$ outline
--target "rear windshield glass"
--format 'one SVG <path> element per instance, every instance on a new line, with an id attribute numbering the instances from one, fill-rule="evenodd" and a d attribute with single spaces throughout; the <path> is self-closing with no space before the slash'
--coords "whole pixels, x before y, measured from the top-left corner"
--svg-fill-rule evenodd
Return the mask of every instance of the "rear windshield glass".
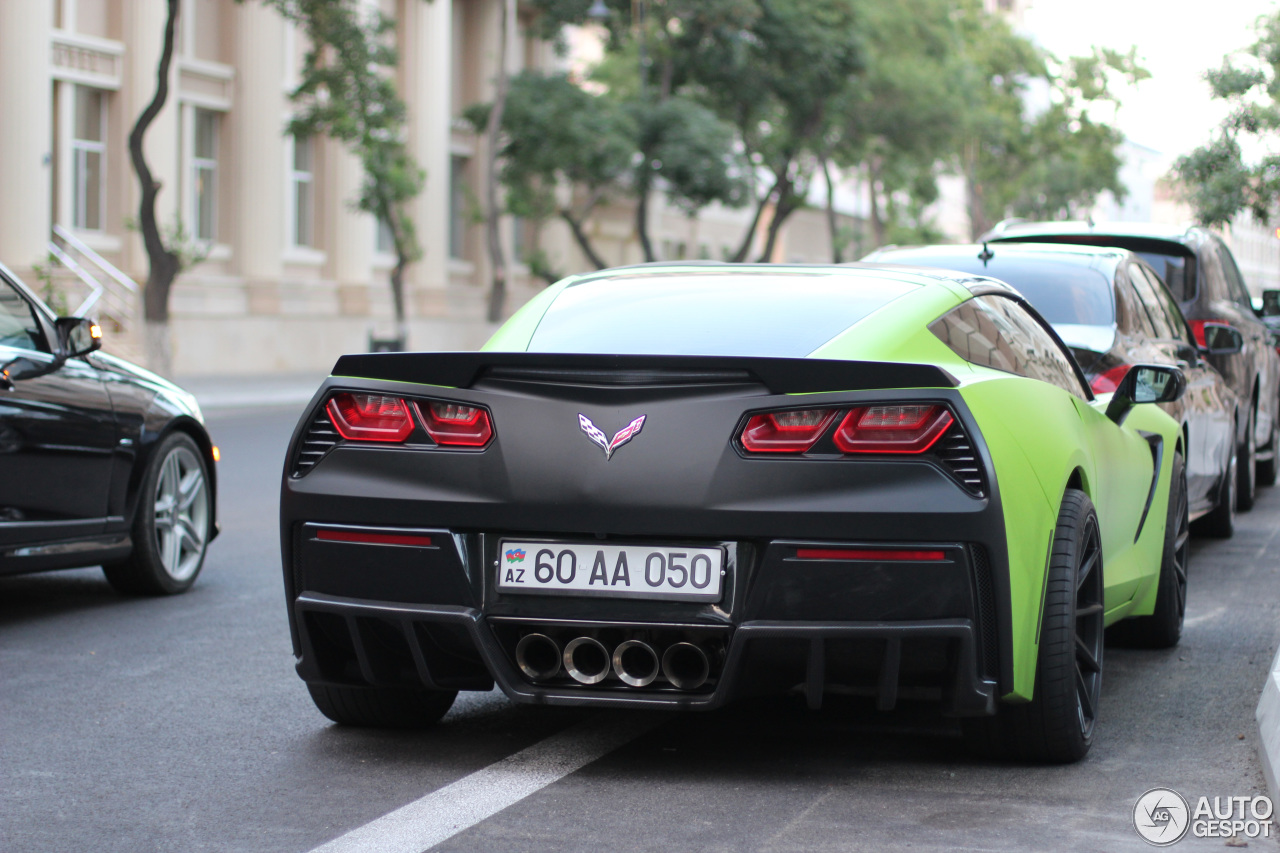
<path id="1" fill-rule="evenodd" d="M 1194 297 L 1195 293 L 1194 283 L 1190 281 L 1191 269 L 1190 259 L 1185 256 L 1142 251 L 1135 253 L 1148 263 L 1160 276 L 1176 300 L 1184 302 Z"/>
<path id="2" fill-rule="evenodd" d="M 905 253 L 888 256 L 885 260 L 894 263 L 918 264 L 957 270 L 998 279 L 1015 287 L 1051 325 L 1067 324 L 1110 327 L 1114 322 L 1115 312 L 1110 278 L 1097 270 L 1069 262 L 1002 257 L 998 255 L 986 266 L 976 257 L 930 255 L 917 258 Z"/>
<path id="3" fill-rule="evenodd" d="M 845 273 L 730 273 L 718 272 L 620 276 L 586 281 L 567 287 L 553 302 L 536 329 L 528 348 L 530 352 L 804 357 L 858 321 L 919 285 L 893 278 Z"/>

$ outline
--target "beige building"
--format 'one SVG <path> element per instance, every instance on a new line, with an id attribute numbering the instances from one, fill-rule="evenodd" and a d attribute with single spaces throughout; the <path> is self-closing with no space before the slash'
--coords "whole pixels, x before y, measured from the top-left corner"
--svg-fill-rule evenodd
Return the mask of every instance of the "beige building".
<path id="1" fill-rule="evenodd" d="M 179 276 L 170 300 L 174 375 L 318 370 L 394 331 L 387 277 L 395 259 L 373 218 L 350 208 L 363 177 L 359 163 L 330 139 L 295 140 L 284 133 L 306 44 L 303 36 L 259 0 L 183 0 L 167 104 L 147 134 L 148 164 L 162 184 L 157 213 L 166 229 L 182 229 L 189 245 L 205 258 Z M 87 312 L 104 320 L 109 350 L 145 362 L 139 291 L 148 262 L 139 237 L 128 225 L 136 216 L 140 191 L 129 160 L 126 140 L 136 118 L 153 96 L 166 12 L 165 0 L 0 0 L 0 259 L 65 312 L 100 294 Z M 400 57 L 398 84 L 408 107 L 410 150 L 427 172 L 426 187 L 411 209 L 425 255 L 408 274 L 409 346 L 418 349 L 466 349 L 481 344 L 493 329 L 483 318 L 490 270 L 480 215 L 486 143 L 460 117 L 467 106 L 490 99 L 496 74 L 502 4 L 508 2 L 518 24 L 505 58 L 509 70 L 572 64 L 526 32 L 529 11 L 509 0 L 359 0 L 394 18 Z M 662 259 L 724 258 L 743 238 L 752 211 L 710 209 L 692 220 L 654 193 L 650 233 Z M 513 261 L 509 313 L 542 287 L 523 263 L 536 245 L 560 274 L 590 269 L 563 222 L 524 225 L 507 218 L 501 223 L 505 255 Z M 785 261 L 828 261 L 832 255 L 825 215 L 820 207 L 798 211 L 784 228 L 772 258 Z M 598 251 L 611 265 L 641 261 L 629 202 L 604 208 L 587 226 Z"/>

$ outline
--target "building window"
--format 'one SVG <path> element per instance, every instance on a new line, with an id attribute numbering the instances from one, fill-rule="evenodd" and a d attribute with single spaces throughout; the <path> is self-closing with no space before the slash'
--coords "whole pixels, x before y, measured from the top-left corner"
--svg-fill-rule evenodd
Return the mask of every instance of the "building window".
<path id="1" fill-rule="evenodd" d="M 75 86 L 74 123 L 71 143 L 72 153 L 72 224 L 75 228 L 87 230 L 101 230 L 103 226 L 104 193 L 105 183 L 104 175 L 106 108 L 106 94 L 101 90 L 80 86 Z"/>
<path id="2" fill-rule="evenodd" d="M 310 137 L 294 138 L 291 175 L 291 198 L 293 213 L 293 245 L 308 247 L 314 245 L 314 139 Z"/>
<path id="3" fill-rule="evenodd" d="M 192 234 L 196 239 L 211 242 L 216 239 L 217 191 L 217 157 L 220 114 L 214 111 L 196 108 L 193 115 L 193 150 L 191 163 L 192 177 Z"/>
<path id="4" fill-rule="evenodd" d="M 455 155 L 451 159 L 450 227 L 450 254 L 452 258 L 461 259 L 465 257 L 466 230 L 466 197 L 465 171 L 467 164 L 467 157 Z"/>

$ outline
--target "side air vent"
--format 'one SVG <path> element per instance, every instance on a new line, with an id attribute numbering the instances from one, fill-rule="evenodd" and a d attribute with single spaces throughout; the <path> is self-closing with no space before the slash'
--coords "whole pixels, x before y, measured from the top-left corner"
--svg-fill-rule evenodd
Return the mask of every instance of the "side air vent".
<path id="1" fill-rule="evenodd" d="M 513 382 L 566 384 L 570 385 L 639 387 L 759 383 L 758 379 L 748 370 L 631 369 L 588 369 L 496 366 L 486 369 L 482 379 Z"/>
<path id="2" fill-rule="evenodd" d="M 962 427 L 959 421 L 955 421 L 939 441 L 935 449 L 941 461 L 965 490 L 978 498 L 986 495 L 986 478 L 981 461 L 973 444 Z"/>
<path id="3" fill-rule="evenodd" d="M 974 578 L 975 593 L 977 598 L 979 627 L 981 635 L 983 664 L 988 678 L 999 678 L 999 659 L 996 633 L 997 627 L 994 582 L 992 576 L 990 561 L 984 547 L 978 544 L 972 544 L 968 547 Z"/>
<path id="4" fill-rule="evenodd" d="M 322 407 L 310 426 L 300 446 L 294 462 L 292 476 L 296 478 L 307 474 L 323 456 L 336 445 L 340 437 L 329 418 L 326 407 Z"/>

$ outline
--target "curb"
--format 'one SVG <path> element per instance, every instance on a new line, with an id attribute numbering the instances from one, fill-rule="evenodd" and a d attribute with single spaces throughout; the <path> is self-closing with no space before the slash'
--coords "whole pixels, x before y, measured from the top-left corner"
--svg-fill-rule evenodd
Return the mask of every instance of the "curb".
<path id="1" fill-rule="evenodd" d="M 1260 756 L 1264 774 L 1273 802 L 1280 803 L 1280 650 L 1278 650 L 1268 673 L 1256 713 L 1260 737 Z"/>

